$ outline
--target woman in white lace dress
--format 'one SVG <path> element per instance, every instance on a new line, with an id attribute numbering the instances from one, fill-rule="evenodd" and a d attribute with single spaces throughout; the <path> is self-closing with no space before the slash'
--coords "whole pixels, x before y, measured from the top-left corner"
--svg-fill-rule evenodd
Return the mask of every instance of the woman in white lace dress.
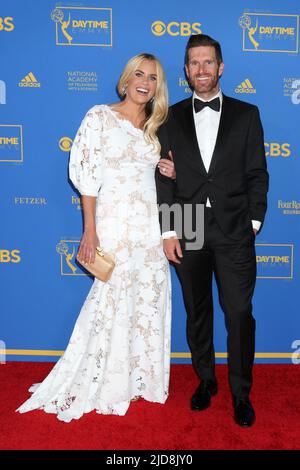
<path id="1" fill-rule="evenodd" d="M 168 395 L 170 355 L 171 297 L 170 276 L 168 262 L 163 252 L 159 224 L 154 173 L 159 160 L 159 144 L 155 132 L 166 118 L 168 109 L 166 83 L 162 66 L 154 56 L 140 53 L 128 62 L 118 83 L 118 89 L 123 101 L 113 105 L 97 105 L 88 111 L 77 133 L 71 152 L 69 171 L 71 180 L 81 194 L 84 216 L 84 230 L 79 249 L 80 258 L 87 263 L 94 260 L 96 247 L 100 246 L 115 257 L 116 265 L 111 278 L 107 283 L 95 279 L 78 318 L 65 353 L 42 383 L 34 385 L 30 390 L 33 394 L 17 411 L 22 413 L 35 409 L 57 414 L 58 419 L 68 422 L 94 410 L 98 413 L 124 415 L 132 401 L 140 397 L 151 402 L 164 403 Z M 158 165 L 165 176 L 173 176 L 173 163 L 163 158 Z"/>

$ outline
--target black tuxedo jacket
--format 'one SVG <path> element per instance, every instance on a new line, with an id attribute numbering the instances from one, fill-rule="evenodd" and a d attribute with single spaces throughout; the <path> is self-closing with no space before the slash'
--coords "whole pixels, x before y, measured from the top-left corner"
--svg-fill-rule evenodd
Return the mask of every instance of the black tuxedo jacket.
<path id="1" fill-rule="evenodd" d="M 213 154 L 209 171 L 205 169 L 198 146 L 193 114 L 191 97 L 170 107 L 167 121 L 159 128 L 158 135 L 161 145 L 161 156 L 166 158 L 169 150 L 172 150 L 176 172 L 176 182 L 161 175 L 157 169 L 156 173 L 156 179 L 158 203 L 171 205 L 175 203 L 184 204 L 205 204 L 207 197 L 209 197 L 216 220 L 225 235 L 233 239 L 242 239 L 252 228 L 251 220 L 257 220 L 263 222 L 267 206 L 268 176 L 264 146 L 263 131 L 257 106 L 252 105 L 223 95 L 222 109 L 216 143 Z M 175 228 L 171 223 L 170 230 Z"/>

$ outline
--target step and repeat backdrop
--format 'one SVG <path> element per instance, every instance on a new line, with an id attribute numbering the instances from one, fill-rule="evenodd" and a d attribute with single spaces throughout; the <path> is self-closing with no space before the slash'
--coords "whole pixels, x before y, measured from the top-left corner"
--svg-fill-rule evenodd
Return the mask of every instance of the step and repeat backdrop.
<path id="1" fill-rule="evenodd" d="M 2 0 L 0 10 L 0 263 L 0 362 L 11 360 L 26 360 L 55 361 L 63 353 L 82 304 L 91 286 L 92 279 L 84 274 L 75 260 L 82 229 L 82 215 L 79 197 L 68 180 L 68 163 L 70 147 L 83 116 L 92 105 L 117 101 L 116 84 L 122 69 L 129 58 L 142 51 L 156 54 L 164 65 L 167 75 L 171 104 L 190 96 L 191 92 L 185 77 L 183 63 L 185 45 L 190 34 L 205 33 L 219 40 L 222 46 L 225 65 L 221 86 L 224 94 L 259 105 L 265 133 L 265 145 L 270 176 L 269 209 L 263 230 L 257 238 L 256 250 L 258 271 L 254 305 L 254 313 L 257 323 L 256 361 L 300 363 L 300 314 L 299 310 L 300 252 L 300 137 L 299 126 L 300 118 L 299 2 L 295 0 L 236 0 L 211 2 L 155 0 L 143 5 L 140 1 L 88 0 L 55 3 L 51 0 Z M 185 336 L 185 313 L 179 283 L 173 271 L 173 292 L 172 361 L 189 362 L 190 358 Z M 226 360 L 226 334 L 223 317 L 215 289 L 215 348 L 219 363 Z"/>

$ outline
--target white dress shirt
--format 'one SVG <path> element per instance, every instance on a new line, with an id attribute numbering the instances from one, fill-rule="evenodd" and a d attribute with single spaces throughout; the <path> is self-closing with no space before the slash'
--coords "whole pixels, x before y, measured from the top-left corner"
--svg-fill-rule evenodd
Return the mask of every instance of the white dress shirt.
<path id="1" fill-rule="evenodd" d="M 210 101 L 218 97 L 220 100 L 220 110 L 216 111 L 207 106 L 197 113 L 196 113 L 193 105 L 193 114 L 195 126 L 198 145 L 206 172 L 208 173 L 212 158 L 216 142 L 219 127 L 222 108 L 223 96 L 220 89 L 218 93 L 208 100 L 204 100 L 198 96 L 194 91 L 192 99 L 193 103 L 195 98 L 203 101 Z M 163 239 L 169 238 L 176 235 L 176 231 L 169 231 L 162 234 Z M 259 230 L 261 222 L 252 220 L 252 225 L 254 229 Z M 209 199 L 207 197 L 206 207 L 211 207 Z"/>
<path id="2" fill-rule="evenodd" d="M 213 153 L 215 146 L 219 127 L 222 105 L 223 97 L 220 89 L 219 92 L 214 96 L 211 99 L 207 100 L 208 102 L 218 97 L 219 97 L 220 101 L 220 111 L 215 111 L 207 106 L 203 108 L 200 112 L 196 113 L 193 105 L 193 114 L 195 126 L 196 130 L 197 140 L 203 163 L 207 173 L 208 173 L 212 158 Z M 201 101 L 206 101 L 202 99 L 194 92 L 192 100 L 197 99 Z M 207 197 L 206 206 L 208 207 L 212 207 L 209 200 Z"/>

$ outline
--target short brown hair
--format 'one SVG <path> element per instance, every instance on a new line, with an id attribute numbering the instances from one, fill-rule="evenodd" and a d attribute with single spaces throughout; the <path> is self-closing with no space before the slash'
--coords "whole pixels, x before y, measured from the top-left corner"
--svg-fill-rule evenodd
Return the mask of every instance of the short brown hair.
<path id="1" fill-rule="evenodd" d="M 223 61 L 221 48 L 220 43 L 209 36 L 207 35 L 202 34 L 199 34 L 195 35 L 191 35 L 186 46 L 185 55 L 185 65 L 187 65 L 189 61 L 189 50 L 194 47 L 203 46 L 209 46 L 214 47 L 218 64 L 219 64 Z"/>

